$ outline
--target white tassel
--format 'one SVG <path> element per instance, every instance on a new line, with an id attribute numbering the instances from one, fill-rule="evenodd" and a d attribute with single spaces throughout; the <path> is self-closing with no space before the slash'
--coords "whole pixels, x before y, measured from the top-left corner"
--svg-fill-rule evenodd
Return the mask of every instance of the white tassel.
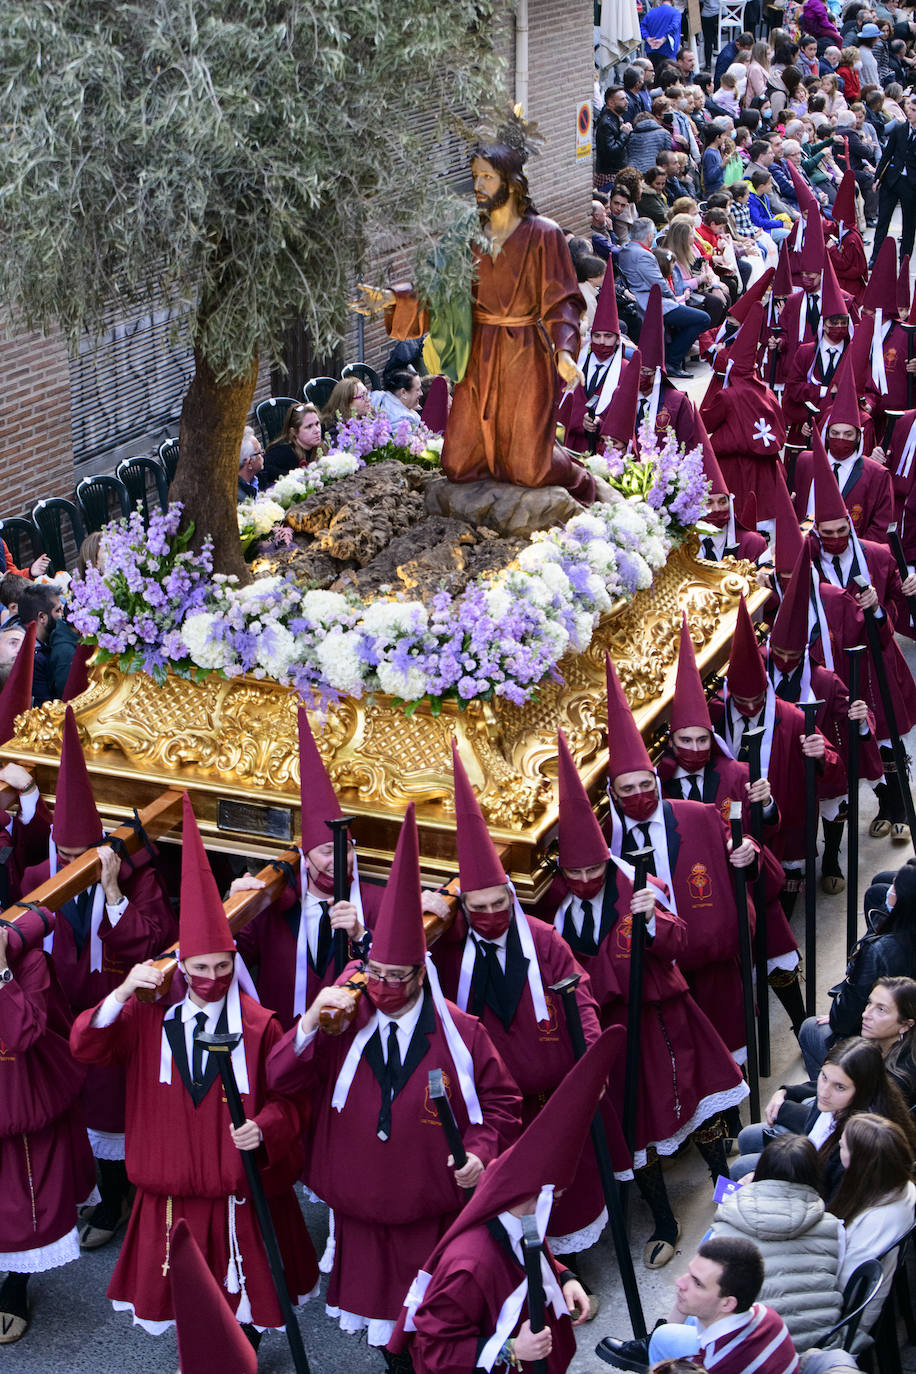
<path id="1" fill-rule="evenodd" d="M 246 1324 L 252 1322 L 252 1313 L 245 1283 L 241 1252 L 238 1241 L 235 1215 L 237 1206 L 244 1204 L 245 1199 L 238 1199 L 234 1194 L 228 1197 L 228 1221 L 229 1261 L 224 1285 L 229 1294 L 242 1293 L 235 1315 L 239 1323 Z"/>
<path id="2" fill-rule="evenodd" d="M 319 1263 L 319 1271 L 324 1274 L 329 1274 L 332 1270 L 334 1262 L 336 1245 L 335 1236 L 335 1217 L 333 1209 L 329 1209 L 329 1234 L 325 1249 Z"/>

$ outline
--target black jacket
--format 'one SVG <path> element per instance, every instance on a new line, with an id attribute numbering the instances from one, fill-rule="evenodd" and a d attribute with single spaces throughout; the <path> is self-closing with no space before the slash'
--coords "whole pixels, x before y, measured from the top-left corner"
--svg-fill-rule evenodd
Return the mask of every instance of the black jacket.
<path id="1" fill-rule="evenodd" d="M 904 943 L 894 931 L 883 934 L 867 934 L 853 948 L 843 981 L 830 990 L 833 1000 L 830 1012 L 830 1027 L 836 1041 L 861 1034 L 862 1016 L 872 989 L 877 979 L 883 976 L 913 976 L 909 943 Z"/>
<path id="2" fill-rule="evenodd" d="M 621 117 L 606 105 L 599 114 L 596 125 L 596 170 L 602 174 L 609 175 L 621 170 L 627 163 L 627 153 L 630 134 L 623 132 Z"/>
<path id="3" fill-rule="evenodd" d="M 891 129 L 879 162 L 876 175 L 888 188 L 893 189 L 901 180 L 909 184 L 916 194 L 916 130 L 911 133 L 911 124 L 907 121 Z"/>

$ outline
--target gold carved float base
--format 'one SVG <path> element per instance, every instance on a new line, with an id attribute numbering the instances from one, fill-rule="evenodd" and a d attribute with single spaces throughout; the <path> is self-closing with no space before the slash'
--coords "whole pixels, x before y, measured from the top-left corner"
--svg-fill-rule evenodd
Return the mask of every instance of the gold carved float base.
<path id="1" fill-rule="evenodd" d="M 346 699 L 310 721 L 343 809 L 354 816 L 362 867 L 370 874 L 386 874 L 406 804 L 416 802 L 425 877 L 443 880 L 456 872 L 450 742 L 454 735 L 496 843 L 510 847 L 510 871 L 523 899 L 536 897 L 550 880 L 548 854 L 557 821 L 556 732 L 562 726 L 587 786 L 600 809 L 606 758 L 605 649 L 610 652 L 644 737 L 651 743 L 665 723 L 672 692 L 682 609 L 686 610 L 703 677 L 718 671 L 727 658 L 739 596 L 747 595 L 752 609 L 766 598 L 755 585 L 753 565 L 730 560 L 718 565 L 696 559 L 694 543 L 676 550 L 651 587 L 604 616 L 587 653 L 566 655 L 560 664 L 563 683 L 544 682 L 536 700 L 520 708 L 502 700 L 473 704 L 463 711 L 447 702 L 437 718 L 425 704 L 408 717 L 387 698 Z M 267 858 L 300 833 L 296 697 L 270 679 L 209 677 L 199 684 L 172 676 L 160 687 L 144 674 L 124 674 L 110 663 L 93 666 L 91 686 L 73 704 L 99 807 L 106 821 L 117 821 L 170 786 L 189 789 L 207 846 Z M 34 768 L 43 793 L 53 798 L 61 742 L 63 705 L 52 701 L 17 718 L 17 733 L 4 752 Z"/>

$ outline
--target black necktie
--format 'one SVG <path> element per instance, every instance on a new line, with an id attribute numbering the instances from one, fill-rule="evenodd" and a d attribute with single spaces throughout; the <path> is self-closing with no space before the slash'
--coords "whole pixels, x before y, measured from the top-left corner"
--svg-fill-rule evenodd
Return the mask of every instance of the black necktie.
<path id="1" fill-rule="evenodd" d="M 196 1029 L 193 1035 L 192 1070 L 192 1087 L 199 1087 L 203 1086 L 203 1063 L 204 1047 L 198 1038 L 204 1030 L 207 1019 L 206 1013 L 199 1011 L 195 1016 Z"/>
<path id="2" fill-rule="evenodd" d="M 816 335 L 820 320 L 820 310 L 818 300 L 813 296 L 808 298 L 808 321 L 812 330 Z"/>
<path id="3" fill-rule="evenodd" d="M 688 785 L 688 791 L 686 799 L 693 801 L 702 801 L 702 794 L 699 785 L 697 774 L 689 774 L 686 778 Z"/>
<path id="4" fill-rule="evenodd" d="M 92 909 L 95 884 L 66 903 L 62 909 L 63 914 L 70 925 L 73 931 L 77 955 L 79 958 L 90 934 Z"/>
<path id="5" fill-rule="evenodd" d="M 651 838 L 650 823 L 636 823 L 628 833 L 627 853 L 632 853 L 641 848 L 653 849 Z M 654 853 L 650 858 L 646 866 L 647 873 L 656 875 Z M 636 830 L 640 830 L 641 838 L 641 843 L 637 841 Z"/>
<path id="6" fill-rule="evenodd" d="M 710 561 L 717 561 L 713 537 L 704 536 L 702 540 L 703 548 L 703 557 Z"/>
<path id="7" fill-rule="evenodd" d="M 840 480 L 840 463 L 833 463 L 833 473 L 839 487 L 841 485 Z"/>
<path id="8" fill-rule="evenodd" d="M 323 976 L 329 960 L 332 944 L 332 933 L 329 903 L 325 901 L 320 901 L 321 915 L 319 922 L 314 967 L 319 976 Z"/>
<path id="9" fill-rule="evenodd" d="M 835 573 L 840 587 L 845 587 L 845 581 L 843 576 L 841 559 L 839 555 L 835 555 L 832 560 Z"/>
<path id="10" fill-rule="evenodd" d="M 383 1141 L 389 1138 L 391 1130 L 391 1108 L 393 1099 L 399 1088 L 402 1065 L 400 1056 L 397 1024 L 393 1020 L 389 1024 L 387 1052 L 387 1060 L 381 1088 L 381 1103 L 377 1126 L 377 1134 Z"/>
<path id="11" fill-rule="evenodd" d="M 595 932 L 593 910 L 591 900 L 582 900 L 581 904 L 583 916 L 581 931 L 579 937 L 580 952 L 584 954 L 597 954 L 597 947 L 595 941 Z"/>
<path id="12" fill-rule="evenodd" d="M 832 380 L 837 363 L 837 353 L 832 350 L 828 350 L 828 362 L 825 377 L 826 382 Z"/>
<path id="13" fill-rule="evenodd" d="M 504 980 L 498 959 L 496 944 L 478 939 L 474 968 L 472 974 L 471 997 L 471 1008 L 473 1015 L 480 1017 L 486 1005 L 490 1005 L 497 1015 L 501 1015 L 502 1005 L 502 985 Z"/>
<path id="14" fill-rule="evenodd" d="M 746 735 L 749 728 L 751 728 L 751 720 L 743 715 L 740 719 L 741 727 L 741 734 L 736 755 L 738 762 L 747 762 L 748 758 L 748 744 L 746 740 Z"/>

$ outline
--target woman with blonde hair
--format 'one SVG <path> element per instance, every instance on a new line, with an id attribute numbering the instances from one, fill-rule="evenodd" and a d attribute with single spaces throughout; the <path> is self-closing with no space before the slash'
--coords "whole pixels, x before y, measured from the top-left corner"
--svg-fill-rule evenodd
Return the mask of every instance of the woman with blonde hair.
<path id="1" fill-rule="evenodd" d="M 747 67 L 746 87 L 741 101 L 743 108 L 750 108 L 754 99 L 761 99 L 766 95 L 769 79 L 769 48 L 766 42 L 756 42 L 751 49 L 751 60 Z"/>
<path id="2" fill-rule="evenodd" d="M 677 215 L 671 221 L 664 239 L 665 248 L 673 255 L 674 294 L 680 296 L 685 290 L 691 294 L 687 304 L 706 311 L 714 328 L 718 327 L 724 317 L 729 301 L 729 293 L 707 262 L 701 257 L 696 248 L 694 226 L 689 216 Z"/>
<path id="3" fill-rule="evenodd" d="M 300 403 L 289 406 L 281 432 L 269 446 L 266 452 L 261 486 L 262 490 L 297 467 L 305 467 L 321 455 L 321 413 L 313 403 Z"/>
<path id="4" fill-rule="evenodd" d="M 332 440 L 340 424 L 356 417 L 363 418 L 371 412 L 369 390 L 358 376 L 350 376 L 337 382 L 330 395 L 326 404 L 321 413 L 322 428 L 328 441 Z"/>

